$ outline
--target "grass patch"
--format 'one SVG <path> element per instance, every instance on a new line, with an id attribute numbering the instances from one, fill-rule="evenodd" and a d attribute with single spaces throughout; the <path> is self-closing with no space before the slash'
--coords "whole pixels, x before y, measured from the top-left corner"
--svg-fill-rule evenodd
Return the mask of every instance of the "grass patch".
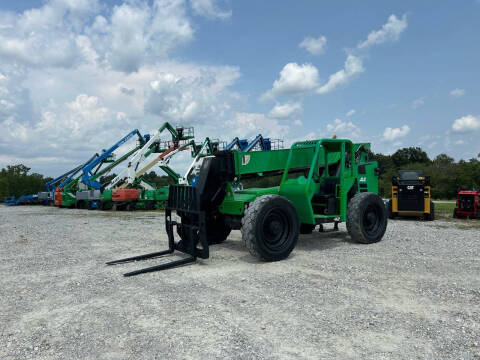
<path id="1" fill-rule="evenodd" d="M 435 203 L 435 218 L 439 219 L 440 218 L 452 218 L 453 216 L 453 211 L 456 207 L 456 203 L 437 202 L 433 202 Z"/>

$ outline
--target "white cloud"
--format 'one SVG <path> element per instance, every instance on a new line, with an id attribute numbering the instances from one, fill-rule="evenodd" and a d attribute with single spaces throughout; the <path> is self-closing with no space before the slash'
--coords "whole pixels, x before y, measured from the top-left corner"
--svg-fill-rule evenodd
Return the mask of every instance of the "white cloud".
<path id="1" fill-rule="evenodd" d="M 302 110 L 302 106 L 301 103 L 297 102 L 292 103 L 288 102 L 290 103 L 280 104 L 276 104 L 272 109 L 269 114 L 270 117 L 279 119 L 283 119 L 288 118 L 294 114 L 296 114 Z"/>
<path id="2" fill-rule="evenodd" d="M 339 138 L 357 139 L 360 137 L 361 133 L 360 129 L 354 124 L 350 121 L 344 121 L 340 119 L 334 119 L 333 123 L 327 124 L 326 129 L 329 136 L 335 135 Z"/>
<path id="3" fill-rule="evenodd" d="M 21 15 L 14 17 L 1 13 L 0 20 L 6 25 L 0 28 L 0 56 L 6 60 L 27 66 L 44 67 L 63 67 L 70 68 L 82 63 L 99 61 L 103 66 L 109 66 L 114 69 L 129 72 L 135 71 L 150 58 L 164 58 L 170 51 L 193 38 L 193 30 L 189 20 L 186 16 L 185 0 L 154 0 L 151 6 L 145 1 L 133 1 L 114 6 L 108 19 L 98 14 L 102 8 L 97 0 L 81 0 L 75 1 L 49 0 L 39 8 L 24 11 Z"/>
<path id="4" fill-rule="evenodd" d="M 127 1 L 118 6 L 99 5 L 96 0 L 48 0 L 37 9 L 31 9 L 19 14 L 0 12 L 0 125 L 2 129 L 0 136 L 0 166 L 4 166 L 6 159 L 21 159 L 25 164 L 49 175 L 54 175 L 81 161 L 114 142 L 137 126 L 142 133 L 159 127 L 164 121 L 194 126 L 198 138 L 216 133 L 227 137 L 240 132 L 225 123 L 236 117 L 234 108 L 243 100 L 229 88 L 240 75 L 238 68 L 227 66 L 206 66 L 169 60 L 168 56 L 177 46 L 192 39 L 194 34 L 186 0 Z"/>
<path id="5" fill-rule="evenodd" d="M 387 42 L 393 41 L 397 41 L 402 33 L 407 27 L 407 17 L 405 13 L 400 20 L 393 14 L 389 16 L 387 23 L 383 25 L 381 29 L 376 31 L 372 31 L 367 37 L 367 39 L 359 43 L 357 47 L 361 49 L 367 48 L 371 46 L 381 44 Z"/>
<path id="6" fill-rule="evenodd" d="M 289 133 L 289 126 L 280 124 L 278 120 L 270 118 L 260 113 L 244 113 L 238 112 L 233 119 L 228 121 L 227 124 L 237 135 L 240 133 L 244 136 L 249 137 L 262 133 L 264 136 L 280 138 L 285 138 Z"/>
<path id="7" fill-rule="evenodd" d="M 331 92 L 339 86 L 346 84 L 358 75 L 364 71 L 362 61 L 360 58 L 350 54 L 348 55 L 344 65 L 344 68 L 333 74 L 328 79 L 327 83 L 317 89 L 317 93 L 323 94 Z"/>
<path id="8" fill-rule="evenodd" d="M 398 128 L 393 128 L 387 127 L 384 131 L 383 136 L 383 140 L 386 141 L 390 141 L 392 142 L 398 139 L 406 136 L 410 131 L 410 127 L 407 125 L 403 125 L 402 127 Z"/>
<path id="9" fill-rule="evenodd" d="M 226 19 L 230 18 L 232 14 L 232 10 L 221 10 L 217 4 L 215 0 L 190 0 L 190 4 L 192 8 L 197 15 L 203 16 L 207 18 L 213 19 L 217 18 L 222 19 Z"/>
<path id="10" fill-rule="evenodd" d="M 462 117 L 455 120 L 452 126 L 453 131 L 457 132 L 461 132 L 476 131 L 480 129 L 480 118 L 476 117 L 472 115 L 467 115 Z"/>
<path id="11" fill-rule="evenodd" d="M 318 70 L 312 65 L 307 63 L 307 64 L 298 65 L 297 63 L 287 63 L 281 71 L 279 79 L 274 81 L 272 89 L 262 95 L 261 100 L 267 100 L 279 95 L 294 94 L 303 93 L 312 90 L 318 86 Z"/>
<path id="12" fill-rule="evenodd" d="M 353 116 L 356 112 L 356 110 L 354 109 L 352 109 L 350 110 L 346 113 L 347 118 L 348 117 L 349 117 Z"/>
<path id="13" fill-rule="evenodd" d="M 412 108 L 415 109 L 416 109 L 423 106 L 425 103 L 425 97 L 421 97 L 416 99 L 412 102 Z"/>
<path id="14" fill-rule="evenodd" d="M 450 94 L 451 96 L 457 98 L 464 96 L 466 92 L 464 89 L 456 88 L 450 92 Z"/>
<path id="15" fill-rule="evenodd" d="M 323 54 L 325 52 L 325 48 L 327 43 L 327 40 L 325 36 L 319 36 L 318 38 L 308 37 L 303 40 L 299 45 L 300 48 L 304 48 L 305 49 L 312 54 L 317 55 Z"/>
<path id="16" fill-rule="evenodd" d="M 183 75 L 179 73 L 168 72 L 159 74 L 155 80 L 151 81 L 150 85 L 152 90 L 149 97 L 146 102 L 145 107 L 147 111 L 153 114 L 158 115 L 167 120 L 178 123 L 182 123 L 205 122 L 214 118 L 224 116 L 225 112 L 229 110 L 229 106 L 226 98 L 222 98 L 225 94 L 226 88 L 232 84 L 240 75 L 238 69 L 233 67 L 211 68 L 204 67 L 198 69 L 190 74 Z"/>

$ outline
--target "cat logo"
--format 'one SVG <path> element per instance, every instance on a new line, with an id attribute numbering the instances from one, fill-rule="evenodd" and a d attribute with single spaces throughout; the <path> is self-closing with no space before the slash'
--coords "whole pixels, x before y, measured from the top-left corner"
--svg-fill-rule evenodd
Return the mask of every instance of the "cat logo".
<path id="1" fill-rule="evenodd" d="M 408 190 L 413 190 L 414 188 L 414 186 L 412 185 L 410 185 L 408 186 L 407 187 Z"/>
<path id="2" fill-rule="evenodd" d="M 366 182 L 367 180 L 367 178 L 365 177 L 361 177 L 360 180 L 360 182 Z"/>

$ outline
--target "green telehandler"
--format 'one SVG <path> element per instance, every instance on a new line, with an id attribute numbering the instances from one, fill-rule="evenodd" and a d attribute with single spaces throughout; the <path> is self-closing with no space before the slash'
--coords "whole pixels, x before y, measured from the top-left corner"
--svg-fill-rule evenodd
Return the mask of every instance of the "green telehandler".
<path id="1" fill-rule="evenodd" d="M 381 241 L 387 226 L 387 213 L 383 202 L 378 193 L 378 164 L 368 158 L 369 143 L 354 143 L 345 139 L 321 139 L 294 143 L 290 149 L 243 153 L 238 151 L 221 151 L 204 159 L 195 185 L 171 185 L 165 215 L 165 225 L 169 246 L 167 250 L 109 262 L 110 265 L 152 258 L 172 253 L 176 250 L 190 255 L 186 258 L 123 274 L 129 276 L 166 269 L 193 262 L 198 258 L 209 258 L 209 246 L 223 242 L 234 228 L 241 230 L 243 241 L 252 255 L 265 261 L 275 261 L 287 258 L 295 247 L 300 233 L 312 232 L 315 226 L 327 223 L 344 222 L 353 241 L 368 244 Z M 242 189 L 240 182 L 245 179 L 273 175 L 281 175 L 280 185 L 274 187 Z M 175 232 L 181 238 L 175 242 Z M 174 219 L 173 211 L 178 215 Z"/>

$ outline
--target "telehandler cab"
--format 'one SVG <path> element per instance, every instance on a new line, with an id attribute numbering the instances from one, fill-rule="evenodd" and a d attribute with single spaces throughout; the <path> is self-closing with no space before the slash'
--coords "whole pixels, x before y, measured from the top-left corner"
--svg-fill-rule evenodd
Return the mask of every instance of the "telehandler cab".
<path id="1" fill-rule="evenodd" d="M 195 186 L 187 184 L 171 185 L 165 215 L 165 224 L 169 246 L 167 250 L 109 262 L 109 265 L 152 258 L 178 251 L 188 254 L 186 258 L 123 274 L 129 276 L 165 269 L 193 262 L 198 258 L 207 259 L 209 255 L 209 246 L 223 242 L 233 229 L 240 229 L 244 243 L 252 255 L 265 261 L 275 261 L 287 258 L 296 245 L 300 232 L 311 232 L 317 225 L 339 221 L 346 222 L 348 232 L 354 241 L 367 244 L 380 241 L 385 233 L 387 224 L 387 214 L 383 201 L 378 195 L 378 164 L 368 159 L 369 143 L 355 144 L 345 139 L 322 139 L 294 143 L 290 149 L 252 152 L 222 151 L 204 159 Z M 250 177 L 281 175 L 280 185 L 275 187 L 241 189 L 240 182 Z M 175 241 L 175 232 L 180 237 L 180 241 Z M 175 211 L 179 219 L 172 216 Z"/>

